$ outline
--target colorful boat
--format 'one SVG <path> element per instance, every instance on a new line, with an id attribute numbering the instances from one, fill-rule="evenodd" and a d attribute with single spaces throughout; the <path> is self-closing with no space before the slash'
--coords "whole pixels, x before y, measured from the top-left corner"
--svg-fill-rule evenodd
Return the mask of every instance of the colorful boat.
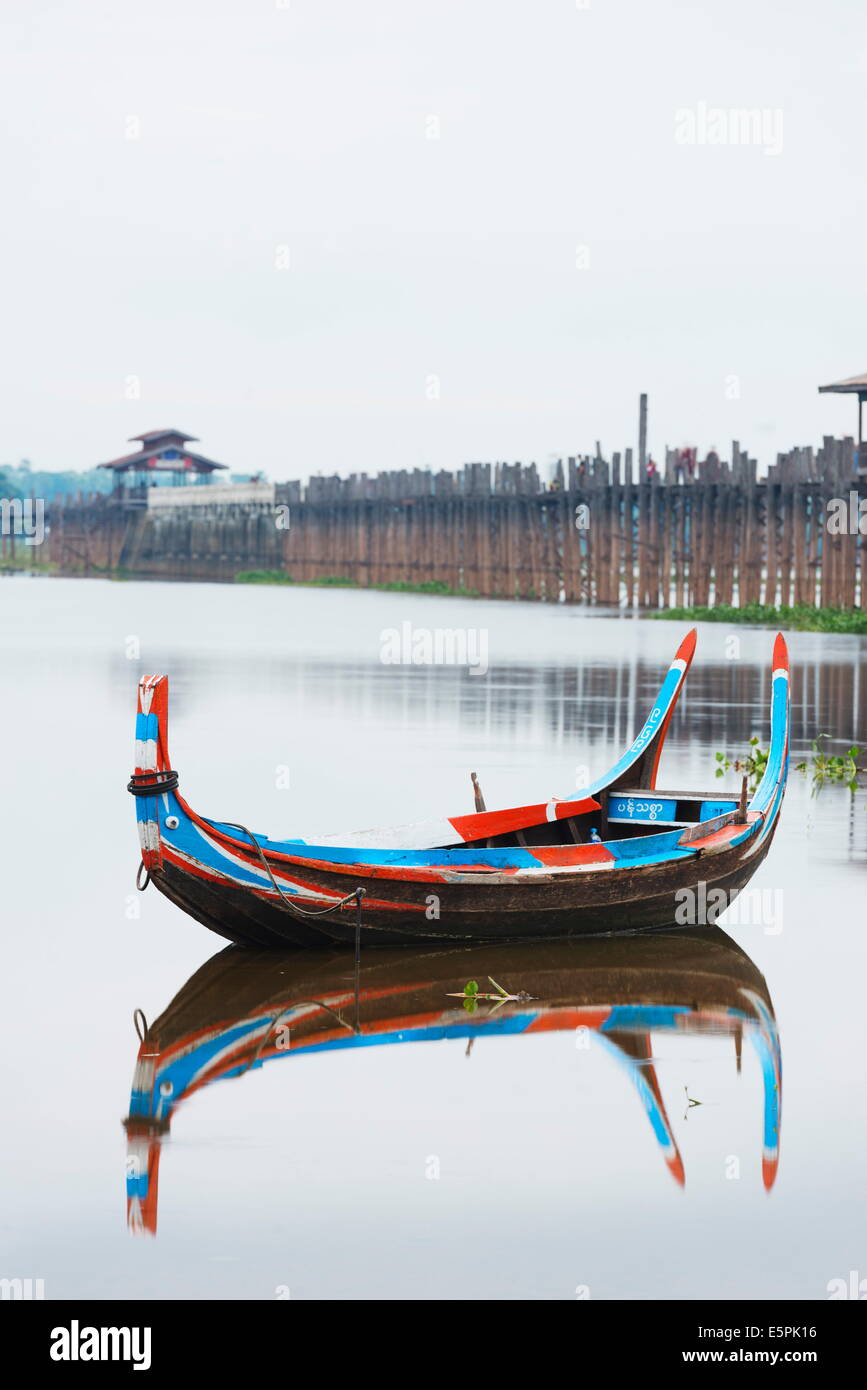
<path id="1" fill-rule="evenodd" d="M 618 762 L 583 793 L 499 811 L 486 810 L 377 831 L 352 832 L 307 839 L 274 840 L 240 825 L 199 816 L 180 794 L 168 753 L 168 677 L 151 675 L 140 681 L 136 736 L 136 768 L 128 789 L 135 795 L 143 872 L 159 891 L 202 924 L 235 943 L 258 947 L 363 942 L 380 945 L 414 941 L 467 942 L 629 931 L 674 923 L 687 895 L 710 905 L 709 921 L 743 888 L 767 853 L 777 825 L 787 777 L 789 746 L 789 662 L 783 635 L 775 639 L 772 668 L 769 753 L 762 780 L 748 802 L 745 780 L 739 793 L 658 790 L 657 773 L 665 736 L 696 647 L 694 630 L 683 640 L 642 729 Z"/>
<path id="2" fill-rule="evenodd" d="M 197 1091 L 229 1078 L 239 1078 L 275 1059 L 407 1043 L 465 1039 L 469 1046 L 499 1037 L 573 1031 L 578 1051 L 601 1046 L 625 1073 L 646 1112 L 655 1143 L 676 1184 L 685 1185 L 684 1163 L 656 1074 L 650 1036 L 731 1037 L 739 1071 L 744 1040 L 755 1050 L 763 1080 L 762 1177 L 766 1190 L 775 1182 L 779 1157 L 782 1069 L 780 1043 L 766 981 L 746 953 L 717 927 L 632 937 L 463 947 L 423 952 L 404 947 L 368 953 L 359 971 L 344 950 L 276 953 L 228 947 L 196 972 L 153 1025 L 142 1027 L 126 1126 L 128 1223 L 134 1232 L 156 1232 L 160 1149 L 179 1106 Z M 503 1001 L 481 1002 L 462 994 L 469 979 L 486 984 L 489 977 L 516 994 Z"/>

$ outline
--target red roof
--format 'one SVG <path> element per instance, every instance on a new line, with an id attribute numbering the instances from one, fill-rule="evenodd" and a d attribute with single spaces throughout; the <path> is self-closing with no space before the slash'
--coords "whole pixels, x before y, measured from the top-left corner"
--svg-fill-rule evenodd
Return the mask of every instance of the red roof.
<path id="1" fill-rule="evenodd" d="M 187 435 L 181 431 L 172 428 L 147 431 L 137 436 L 130 437 L 130 442 L 141 442 L 145 445 L 152 444 L 158 439 L 172 437 L 170 438 L 185 442 L 189 441 L 198 442 L 197 437 Z"/>
<path id="2" fill-rule="evenodd" d="M 99 464 L 99 468 L 109 468 L 118 471 L 135 471 L 153 468 L 169 471 L 183 471 L 187 469 L 202 473 L 218 470 L 224 470 L 229 467 L 188 450 L 177 449 L 178 457 L 173 459 L 165 459 L 160 457 L 161 450 L 167 446 L 162 444 L 155 448 L 144 448 L 131 454 Z"/>

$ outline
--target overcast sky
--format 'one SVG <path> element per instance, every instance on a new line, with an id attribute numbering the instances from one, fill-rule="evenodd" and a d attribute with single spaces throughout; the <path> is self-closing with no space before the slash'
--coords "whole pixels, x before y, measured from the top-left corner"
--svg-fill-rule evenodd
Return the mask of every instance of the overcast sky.
<path id="1" fill-rule="evenodd" d="M 766 464 L 777 450 L 856 430 L 853 401 L 817 395 L 818 384 L 867 371 L 866 253 L 867 11 L 861 0 L 654 0 L 261 0 L 0 0 L 3 203 L 1 464 L 27 456 L 36 468 L 84 468 L 122 453 L 128 436 L 165 424 L 199 436 L 201 451 L 241 472 L 262 466 L 276 480 L 320 472 L 458 466 L 467 460 L 533 460 L 636 443 L 638 392 L 649 392 L 651 449 L 689 442 L 727 452 L 734 437 Z M 755 144 L 730 144 L 739 107 L 766 113 Z"/>

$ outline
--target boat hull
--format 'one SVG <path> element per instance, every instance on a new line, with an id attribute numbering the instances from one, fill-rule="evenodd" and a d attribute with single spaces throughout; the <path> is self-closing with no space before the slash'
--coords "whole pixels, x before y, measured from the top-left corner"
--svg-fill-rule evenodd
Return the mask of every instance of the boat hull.
<path id="1" fill-rule="evenodd" d="M 382 901 L 383 883 L 371 878 L 361 912 L 363 945 L 376 945 L 493 942 L 565 938 L 676 926 L 685 891 L 693 892 L 697 904 L 718 901 L 711 895 L 721 889 L 727 902 L 745 887 L 769 850 L 777 821 L 757 846 L 752 839 L 726 850 L 689 861 L 557 877 L 538 883 L 447 884 L 389 882 L 387 907 L 375 905 Z M 356 910 L 352 902 L 339 911 L 303 919 L 277 901 L 224 882 L 201 878 L 167 861 L 150 875 L 153 885 L 176 905 L 221 937 L 237 944 L 262 947 L 296 946 L 308 947 L 355 942 Z M 349 897 L 361 885 L 357 874 L 318 870 L 315 887 L 330 896 Z"/>
<path id="2" fill-rule="evenodd" d="M 354 943 L 360 925 L 364 945 L 498 942 L 579 937 L 684 925 L 713 925 L 768 854 L 778 821 L 788 772 L 790 711 L 788 654 L 782 634 L 774 643 L 771 688 L 771 737 L 762 777 L 748 804 L 746 777 L 739 796 L 657 788 L 660 750 L 696 644 L 694 631 L 683 640 L 640 732 L 613 767 L 581 794 L 490 812 L 477 805 L 476 813 L 321 839 L 272 840 L 236 823 L 204 818 L 183 798 L 168 752 L 168 687 L 166 676 L 142 677 L 136 726 L 136 767 L 127 789 L 135 796 L 142 863 L 148 881 L 178 907 L 227 941 L 253 947 L 317 947 Z"/>

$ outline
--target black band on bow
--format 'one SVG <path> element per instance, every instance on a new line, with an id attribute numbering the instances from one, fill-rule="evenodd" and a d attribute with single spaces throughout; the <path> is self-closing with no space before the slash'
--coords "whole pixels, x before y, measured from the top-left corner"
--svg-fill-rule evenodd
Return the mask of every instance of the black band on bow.
<path id="1" fill-rule="evenodd" d="M 133 774 L 130 781 L 127 785 L 127 790 L 136 797 L 156 796 L 177 789 L 179 779 L 177 771 L 170 769 L 163 771 Z"/>

